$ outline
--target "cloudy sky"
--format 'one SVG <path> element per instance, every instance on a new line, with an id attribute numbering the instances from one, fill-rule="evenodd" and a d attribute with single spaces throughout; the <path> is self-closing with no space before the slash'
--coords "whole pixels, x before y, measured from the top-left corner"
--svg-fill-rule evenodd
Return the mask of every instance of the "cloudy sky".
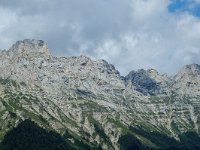
<path id="1" fill-rule="evenodd" d="M 0 49 L 8 49 L 14 43 L 19 40 L 28 39 L 41 39 L 47 42 L 53 54 L 58 56 L 87 55 L 94 59 L 104 59 L 115 65 L 118 70 L 124 75 L 131 70 L 136 70 L 140 68 L 154 68 L 163 73 L 168 73 L 173 74 L 185 64 L 196 63 L 200 63 L 200 0 L 30 0 L 0 0 Z"/>

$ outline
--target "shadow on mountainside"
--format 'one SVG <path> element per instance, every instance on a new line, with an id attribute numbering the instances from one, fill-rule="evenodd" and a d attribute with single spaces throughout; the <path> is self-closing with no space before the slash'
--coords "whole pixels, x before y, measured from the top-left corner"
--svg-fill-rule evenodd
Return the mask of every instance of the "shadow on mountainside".
<path id="1" fill-rule="evenodd" d="M 21 122 L 18 126 L 10 130 L 5 136 L 1 143 L 0 150 L 99 150 L 102 148 L 90 143 L 90 144 L 84 142 L 79 139 L 75 138 L 73 135 L 66 131 L 63 136 L 53 131 L 48 131 L 38 126 L 37 124 L 30 120 L 26 120 Z M 120 145 L 120 150 L 200 150 L 200 139 L 199 135 L 193 132 L 189 132 L 179 135 L 180 142 L 175 139 L 163 134 L 156 132 L 149 132 L 144 130 L 140 128 L 130 127 L 125 134 L 120 137 L 118 142 Z M 68 139 L 73 139 L 73 142 L 72 142 Z"/>
<path id="2" fill-rule="evenodd" d="M 130 129 L 128 133 L 124 135 L 119 138 L 120 149 L 123 150 L 199 150 L 200 148 L 200 138 L 198 134 L 193 132 L 187 132 L 180 135 L 179 136 L 180 141 L 175 140 L 175 139 L 163 134 L 156 132 L 149 132 L 139 128 L 135 128 L 131 127 L 128 129 Z"/>
<path id="3" fill-rule="evenodd" d="M 65 134 L 65 138 L 63 137 L 59 134 L 53 131 L 48 131 L 38 126 L 37 124 L 30 120 L 26 120 L 22 122 L 15 128 L 14 128 L 7 133 L 1 143 L 0 150 L 73 150 L 82 149 L 80 150 L 98 149 L 95 147 L 90 147 L 92 146 L 86 144 L 79 140 L 75 139 L 73 139 L 73 135 L 71 135 L 68 133 Z M 66 139 L 69 137 L 75 141 L 73 143 Z"/>

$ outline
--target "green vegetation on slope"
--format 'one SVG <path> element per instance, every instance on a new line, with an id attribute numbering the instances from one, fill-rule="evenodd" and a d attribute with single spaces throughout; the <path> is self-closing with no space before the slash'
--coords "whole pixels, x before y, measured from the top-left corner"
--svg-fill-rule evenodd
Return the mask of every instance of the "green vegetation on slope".
<path id="1" fill-rule="evenodd" d="M 200 137 L 197 133 L 193 132 L 189 132 L 182 134 L 179 135 L 180 141 L 175 140 L 175 139 L 168 136 L 160 133 L 158 132 L 149 132 L 144 130 L 140 128 L 136 128 L 130 127 L 128 132 L 124 135 L 119 138 L 120 149 L 123 150 L 199 150 L 200 148 Z M 152 146 L 147 144 L 146 141 L 144 141 L 142 140 L 146 139 L 155 145 L 157 147 L 152 147 Z"/>
<path id="2" fill-rule="evenodd" d="M 33 122 L 29 120 L 25 120 L 16 127 L 9 131 L 5 136 L 1 144 L 1 150 L 64 150 L 73 149 L 73 147 L 65 142 L 64 138 L 63 138 L 58 134 L 52 131 L 47 131 L 40 127 L 36 124 Z"/>
<path id="3" fill-rule="evenodd" d="M 90 145 L 88 145 L 77 139 L 74 139 L 74 136 L 66 132 L 64 136 L 52 131 L 48 131 L 40 127 L 35 123 L 34 122 L 29 120 L 26 120 L 22 122 L 15 128 L 14 128 L 7 133 L 1 143 L 0 149 L 3 150 L 75 150 L 79 149 L 82 150 L 99 149 L 95 147 L 90 147 Z M 72 141 L 68 140 L 71 139 Z"/>

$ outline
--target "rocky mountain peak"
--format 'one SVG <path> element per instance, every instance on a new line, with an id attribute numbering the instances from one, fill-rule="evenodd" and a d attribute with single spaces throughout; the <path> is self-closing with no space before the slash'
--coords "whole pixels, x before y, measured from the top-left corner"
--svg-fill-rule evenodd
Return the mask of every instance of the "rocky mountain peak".
<path id="1" fill-rule="evenodd" d="M 156 131 L 177 139 L 181 133 L 189 131 L 197 131 L 199 134 L 200 124 L 200 100 L 200 66 L 195 64 L 185 66 L 176 76 L 170 77 L 166 75 L 159 74 L 155 69 L 132 71 L 125 77 L 122 77 L 113 65 L 104 60 L 92 60 L 86 56 L 58 57 L 51 57 L 47 44 L 40 40 L 28 40 L 19 41 L 9 49 L 0 52 L 0 112 L 0 135 L 4 135 L 10 128 L 15 126 L 21 119 L 30 118 L 44 127 L 55 130 L 63 134 L 68 130 L 75 135 L 80 135 L 80 139 L 84 139 L 84 141 L 93 143 L 96 145 L 102 145 L 102 149 L 109 150 L 120 149 L 120 145 L 119 141 L 126 141 L 122 139 L 127 131 L 146 144 L 155 145 L 156 149 L 161 147 L 149 137 L 149 133 L 145 138 L 145 132 L 139 132 L 131 127 L 136 127 L 136 129 L 143 129 L 152 133 Z M 69 140 L 74 144 L 74 140 L 69 136 Z"/>
<path id="2" fill-rule="evenodd" d="M 98 59 L 100 60 L 95 61 L 96 64 L 99 69 L 99 71 L 100 69 L 102 73 L 107 72 L 105 73 L 111 74 L 115 74 L 120 75 L 119 71 L 115 69 L 115 66 L 111 64 L 110 64 L 106 61 L 102 59 Z"/>
<path id="3" fill-rule="evenodd" d="M 51 57 L 50 52 L 47 45 L 44 41 L 40 40 L 30 39 L 26 39 L 22 41 L 17 41 L 9 50 L 9 56 L 13 56 L 26 57 L 42 57 L 46 59 L 49 59 Z"/>
<path id="4" fill-rule="evenodd" d="M 149 74 L 153 76 L 157 76 L 158 75 L 158 71 L 155 69 L 151 69 L 153 68 L 147 70 L 148 74 Z"/>
<path id="5" fill-rule="evenodd" d="M 143 70 L 145 69 L 141 69 L 137 71 L 131 71 L 125 78 L 127 83 L 131 82 L 137 91 L 138 91 L 146 95 L 148 94 L 152 94 L 158 90 L 158 88 L 156 80 L 152 78 L 149 74 L 149 71 Z"/>
<path id="6" fill-rule="evenodd" d="M 196 64 L 192 64 L 184 66 L 182 70 L 181 71 L 182 73 L 195 74 L 199 74 L 200 72 L 200 65 Z"/>
<path id="7" fill-rule="evenodd" d="M 200 66 L 197 64 L 191 64 L 183 67 L 174 78 L 175 82 L 174 87 L 179 90 L 179 93 L 182 93 L 184 95 L 196 96 L 200 96 L 200 92 L 199 94 L 200 88 L 200 82 L 199 77 L 200 79 Z"/>
<path id="8" fill-rule="evenodd" d="M 200 75 L 200 65 L 196 64 L 189 64 L 191 65 L 187 65 L 182 68 L 175 77 L 176 80 L 185 80 L 186 78 L 189 79 L 193 79 L 199 76 L 197 75 Z"/>
<path id="9" fill-rule="evenodd" d="M 143 70 L 145 69 L 140 69 L 137 71 L 132 71 L 125 77 L 126 83 L 127 84 L 132 84 L 134 88 L 133 90 L 136 90 L 146 95 L 152 95 L 160 93 L 164 93 L 162 92 L 166 90 L 165 88 L 168 81 L 169 83 L 170 78 L 166 75 L 159 74 L 157 70 L 153 69 Z"/>

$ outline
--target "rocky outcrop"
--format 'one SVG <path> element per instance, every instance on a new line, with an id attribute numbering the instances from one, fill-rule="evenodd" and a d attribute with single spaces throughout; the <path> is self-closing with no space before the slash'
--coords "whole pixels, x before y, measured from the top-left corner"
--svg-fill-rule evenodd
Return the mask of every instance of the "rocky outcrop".
<path id="1" fill-rule="evenodd" d="M 126 85 L 130 84 L 133 85 L 133 90 L 135 90 L 142 93 L 142 94 L 147 95 L 165 94 L 166 94 L 167 88 L 168 85 L 171 79 L 166 75 L 160 75 L 155 69 L 143 70 L 145 69 L 141 69 L 137 71 L 132 71 L 125 77 L 126 83 Z"/>
<path id="2" fill-rule="evenodd" d="M 178 90 L 178 92 L 184 95 L 198 97 L 200 96 L 200 66 L 197 64 L 190 64 L 192 65 L 187 65 L 180 70 L 178 74 L 174 77 L 174 88 Z"/>

